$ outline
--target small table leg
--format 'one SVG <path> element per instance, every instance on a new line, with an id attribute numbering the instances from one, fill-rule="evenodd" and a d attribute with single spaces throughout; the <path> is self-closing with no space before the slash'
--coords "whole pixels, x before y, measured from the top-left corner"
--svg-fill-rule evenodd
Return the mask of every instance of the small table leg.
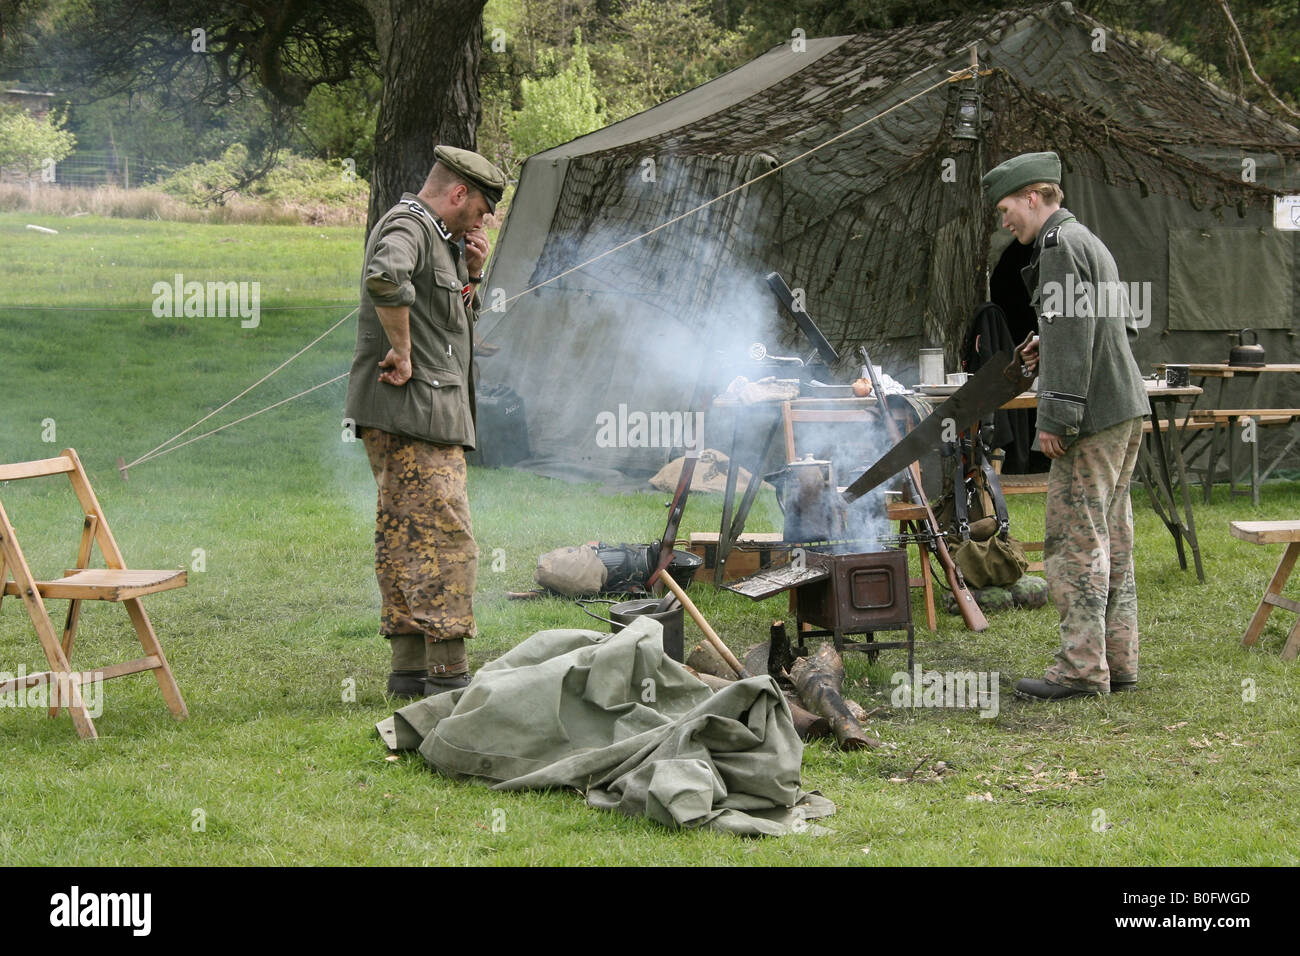
<path id="1" fill-rule="evenodd" d="M 1209 430 L 1210 439 L 1206 450 L 1207 461 L 1205 470 L 1203 474 L 1203 500 L 1206 505 L 1211 504 L 1213 483 L 1216 477 L 1219 457 L 1219 440 L 1220 426 L 1216 421 Z M 1225 449 L 1227 454 L 1230 490 L 1230 497 L 1232 496 L 1233 480 L 1233 461 L 1231 441 L 1231 435 Z"/>
<path id="2" fill-rule="evenodd" d="M 1139 451 L 1138 467 L 1153 510 L 1165 525 L 1174 541 L 1180 566 L 1185 571 L 1187 564 L 1181 532 L 1176 519 L 1176 511 L 1171 491 L 1166 482 L 1162 471 L 1157 466 L 1145 440 Z M 1157 443 L 1153 425 L 1152 444 Z"/>
<path id="3" fill-rule="evenodd" d="M 750 459 L 742 454 L 751 447 L 739 448 L 742 415 L 738 413 L 733 434 L 731 453 L 725 490 L 714 577 L 716 586 L 721 586 L 725 579 L 725 565 L 731 551 L 743 531 L 748 514 L 762 484 L 762 473 L 773 443 L 780 430 L 780 419 L 772 423 L 754 458 Z M 750 472 L 750 480 L 733 517 L 733 507 L 735 503 L 735 492 L 743 456 Z"/>
<path id="4" fill-rule="evenodd" d="M 1152 398 L 1152 438 L 1156 448 L 1159 461 L 1162 481 L 1167 491 L 1175 526 L 1173 530 L 1180 554 L 1180 563 L 1186 568 L 1185 560 L 1182 556 L 1181 541 L 1184 537 L 1191 548 L 1198 581 L 1204 583 L 1204 573 L 1194 523 L 1190 493 L 1187 482 L 1186 470 L 1174 423 L 1176 401 L 1162 401 Z M 1169 466 L 1170 454 L 1174 459 L 1183 502 L 1183 513 L 1179 514 L 1174 489 L 1174 478 Z M 1161 427 L 1160 405 L 1166 405 L 1166 428 Z M 1167 442 L 1172 443 L 1172 448 L 1167 447 Z"/>
<path id="5" fill-rule="evenodd" d="M 1191 546 L 1198 582 L 1204 583 L 1205 579 L 1199 545 L 1195 529 L 1190 491 L 1188 484 L 1185 465 L 1180 443 L 1175 436 L 1172 450 L 1178 471 L 1179 482 L 1181 486 L 1185 512 L 1185 521 L 1183 531 Z M 1169 415 L 1170 427 L 1173 428 L 1174 407 L 1170 406 Z"/>
<path id="6" fill-rule="evenodd" d="M 1242 639 L 1243 647 L 1251 647 L 1256 643 L 1274 606 L 1268 599 L 1271 596 L 1280 596 L 1300 553 L 1300 542 L 1291 542 L 1282 557 L 1258 607 Z M 1284 651 L 1284 657 L 1289 650 L 1293 659 L 1297 648 L 1297 631 L 1294 627 Z M 1299 620 L 1296 627 L 1300 627 Z"/>
<path id="7" fill-rule="evenodd" d="M 1281 655 L 1281 660 L 1286 661 L 1295 660 L 1300 650 L 1300 618 L 1293 627 L 1290 633 Z"/>
<path id="8" fill-rule="evenodd" d="M 1259 467 L 1259 438 L 1258 431 L 1256 427 L 1255 441 L 1251 442 L 1251 474 L 1252 502 L 1255 507 L 1259 507 L 1259 492 L 1260 488 Z M 1246 421 L 1253 421 L 1253 419 L 1246 419 Z M 1242 424 L 1243 430 L 1246 425 Z"/>

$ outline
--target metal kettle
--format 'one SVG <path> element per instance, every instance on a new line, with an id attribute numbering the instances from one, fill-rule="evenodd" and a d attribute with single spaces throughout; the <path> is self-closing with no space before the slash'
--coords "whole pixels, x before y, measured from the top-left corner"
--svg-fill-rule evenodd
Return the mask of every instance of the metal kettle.
<path id="1" fill-rule="evenodd" d="M 1264 348 L 1258 344 L 1258 335 L 1251 329 L 1247 328 L 1236 334 L 1241 344 L 1231 348 L 1228 365 L 1234 367 L 1261 367 L 1266 364 Z M 1248 345 L 1244 343 L 1244 337 L 1249 332 L 1252 337 L 1252 343 Z"/>

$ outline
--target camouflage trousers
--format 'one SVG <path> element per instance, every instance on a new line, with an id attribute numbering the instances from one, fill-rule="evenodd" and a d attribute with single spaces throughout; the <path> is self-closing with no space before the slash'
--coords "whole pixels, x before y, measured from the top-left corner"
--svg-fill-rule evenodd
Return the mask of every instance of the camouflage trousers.
<path id="1" fill-rule="evenodd" d="M 1050 468 L 1046 508 L 1045 575 L 1060 616 L 1061 647 L 1045 676 L 1046 681 L 1070 687 L 1107 691 L 1111 681 L 1137 680 L 1138 656 L 1137 601 L 1133 567 L 1133 520 L 1129 487 L 1142 437 L 1142 419 L 1123 422 L 1076 441 Z"/>
<path id="2" fill-rule="evenodd" d="M 376 572 L 382 599 L 381 632 L 385 635 L 422 634 L 432 641 L 471 637 L 476 633 L 472 602 L 477 573 L 478 549 L 473 537 L 468 502 L 466 465 L 463 447 L 434 444 L 370 428 L 359 429 L 378 488 L 376 531 Z"/>

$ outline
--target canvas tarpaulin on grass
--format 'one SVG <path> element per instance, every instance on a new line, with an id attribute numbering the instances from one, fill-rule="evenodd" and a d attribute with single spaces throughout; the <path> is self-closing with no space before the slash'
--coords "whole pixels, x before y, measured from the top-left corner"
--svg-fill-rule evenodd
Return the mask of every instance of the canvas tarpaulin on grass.
<path id="1" fill-rule="evenodd" d="M 663 652 L 661 624 L 641 617 L 617 635 L 575 629 L 540 631 L 478 671 L 468 687 L 415 702 L 394 714 L 390 745 L 399 750 L 417 750 L 435 770 L 489 782 L 498 790 L 570 788 L 584 792 L 590 806 L 646 816 L 670 827 L 707 827 L 744 835 L 782 835 L 807 829 L 803 821 L 834 812 L 832 802 L 801 790 L 802 747 L 785 701 L 774 680 L 765 676 L 739 681 L 716 694 Z"/>

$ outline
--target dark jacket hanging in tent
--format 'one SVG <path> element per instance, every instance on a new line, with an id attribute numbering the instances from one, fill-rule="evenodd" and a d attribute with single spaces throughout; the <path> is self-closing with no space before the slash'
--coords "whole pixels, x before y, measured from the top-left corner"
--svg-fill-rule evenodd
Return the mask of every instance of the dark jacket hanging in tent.
<path id="1" fill-rule="evenodd" d="M 1018 342 L 1009 330 L 1006 316 L 1001 307 L 991 302 L 986 302 L 977 309 L 967 333 L 962 352 L 962 365 L 964 370 L 971 373 L 978 371 L 996 354 L 1014 350 Z M 995 413 L 992 447 L 1005 449 L 1007 457 L 1003 469 L 1010 473 L 1022 473 L 1027 470 L 1033 438 L 1031 412 L 1025 409 L 999 410 Z"/>

